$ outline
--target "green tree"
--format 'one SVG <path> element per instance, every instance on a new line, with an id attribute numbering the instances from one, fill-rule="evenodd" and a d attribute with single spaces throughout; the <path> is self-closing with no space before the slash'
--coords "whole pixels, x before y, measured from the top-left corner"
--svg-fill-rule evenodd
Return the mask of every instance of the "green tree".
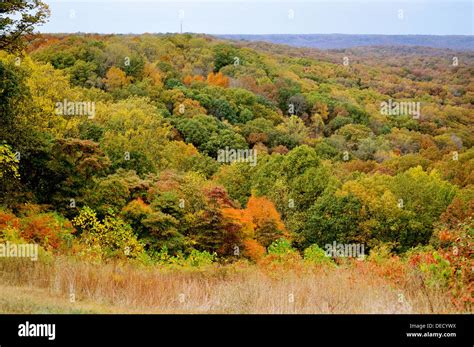
<path id="1" fill-rule="evenodd" d="M 211 101 L 211 105 L 209 109 L 209 113 L 213 115 L 219 119 L 220 120 L 226 120 L 230 122 L 231 123 L 236 123 L 238 118 L 237 119 L 237 114 L 236 112 L 229 103 L 228 101 L 222 98 L 218 98 L 220 99 L 213 100 Z"/>
<path id="2" fill-rule="evenodd" d="M 7 200 L 13 197 L 12 194 L 18 187 L 20 177 L 18 168 L 19 160 L 11 150 L 9 146 L 5 144 L 0 144 L 0 204 L 8 204 L 12 202 Z"/>
<path id="3" fill-rule="evenodd" d="M 329 193 L 322 196 L 308 211 L 308 219 L 301 234 L 300 244 L 305 248 L 312 244 L 316 244 L 323 248 L 327 244 L 331 244 L 335 241 L 338 243 L 346 243 L 357 242 L 357 237 L 359 234 L 359 224 L 361 217 L 361 204 L 359 200 L 352 195 L 342 196 L 342 197 Z"/>
<path id="4" fill-rule="evenodd" d="M 214 52 L 214 72 L 219 72 L 220 69 L 225 66 L 233 64 L 235 60 L 235 57 L 237 57 L 237 50 L 233 47 L 228 45 L 220 44 L 215 46 L 213 50 Z"/>
<path id="5" fill-rule="evenodd" d="M 5 0 L 0 3 L 0 12 L 2 15 L 0 18 L 0 49 L 9 51 L 10 52 L 20 51 L 24 46 L 24 39 L 25 35 L 32 34 L 35 26 L 45 23 L 50 13 L 48 6 L 44 2 L 37 0 L 25 1 L 27 0 Z"/>
<path id="6" fill-rule="evenodd" d="M 391 189 L 398 198 L 403 204 L 403 208 L 411 212 L 408 226 L 406 232 L 406 239 L 399 242 L 405 250 L 407 246 L 414 246 L 418 244 L 427 244 L 433 232 L 434 224 L 449 205 L 456 194 L 457 187 L 441 179 L 440 175 L 434 170 L 429 173 L 423 171 L 422 167 L 418 166 L 395 176 Z"/>
<path id="7" fill-rule="evenodd" d="M 308 217 L 307 214 L 309 209 L 324 192 L 327 188 L 336 184 L 336 180 L 332 175 L 330 169 L 326 166 L 322 164 L 314 149 L 304 145 L 295 148 L 284 156 L 276 154 L 262 158 L 253 176 L 253 188 L 258 196 L 262 195 L 269 197 L 275 204 L 278 211 L 286 222 L 288 229 L 293 232 L 300 232 Z"/>
<path id="8" fill-rule="evenodd" d="M 92 87 L 97 86 L 99 82 L 98 77 L 96 73 L 97 67 L 95 63 L 91 62 L 86 62 L 81 60 L 77 60 L 72 67 L 67 69 L 70 75 L 70 80 L 73 85 L 85 87 Z"/>
<path id="9" fill-rule="evenodd" d="M 48 199 L 44 202 L 54 203 L 57 209 L 64 212 L 71 211 L 71 199 L 74 199 L 74 205 L 82 203 L 86 191 L 93 183 L 93 177 L 99 176 L 104 173 L 110 163 L 108 158 L 99 147 L 98 144 L 87 140 L 71 139 L 57 139 L 52 148 L 51 158 L 47 164 L 50 176 L 48 180 L 49 185 L 45 187 L 42 196 Z"/>
<path id="10" fill-rule="evenodd" d="M 229 127 L 211 116 L 203 115 L 199 115 L 190 119 L 186 118 L 178 118 L 173 120 L 173 123 L 183 136 L 185 141 L 194 145 L 200 150 L 212 157 L 216 159 L 218 150 L 227 147 L 237 149 L 243 149 L 247 148 L 247 144 L 244 138 Z"/>

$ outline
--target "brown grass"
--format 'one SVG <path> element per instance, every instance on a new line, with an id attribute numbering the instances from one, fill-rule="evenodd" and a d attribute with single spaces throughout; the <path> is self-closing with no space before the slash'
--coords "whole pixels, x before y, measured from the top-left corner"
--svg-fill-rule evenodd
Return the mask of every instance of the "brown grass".
<path id="1" fill-rule="evenodd" d="M 203 269 L 172 269 L 160 267 L 146 267 L 129 264 L 94 264 L 63 257 L 58 257 L 48 262 L 41 261 L 35 262 L 19 259 L 0 259 L 0 313 L 7 313 L 173 313 L 305 313 L 457 313 L 446 292 L 425 288 L 416 278 L 408 278 L 399 284 L 376 273 L 370 274 L 356 266 L 341 266 L 337 268 L 298 266 L 293 269 L 242 264 L 215 266 Z M 74 303 L 69 294 L 74 294 Z"/>

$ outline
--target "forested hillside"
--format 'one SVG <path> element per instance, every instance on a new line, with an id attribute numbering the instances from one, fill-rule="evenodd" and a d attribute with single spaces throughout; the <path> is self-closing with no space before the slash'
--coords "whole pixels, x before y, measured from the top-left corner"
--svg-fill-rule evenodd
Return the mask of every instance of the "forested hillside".
<path id="1" fill-rule="evenodd" d="M 307 47 L 323 49 L 341 49 L 355 47 L 386 46 L 397 46 L 401 47 L 405 46 L 426 47 L 442 48 L 458 50 L 474 50 L 474 40 L 472 36 L 464 35 L 445 35 L 441 36 L 435 35 L 356 35 L 334 34 L 281 34 L 259 35 L 237 35 L 219 35 L 221 38 L 234 40 L 257 41 L 263 41 L 300 47 Z"/>
<path id="2" fill-rule="evenodd" d="M 345 260 L 323 255 L 327 244 L 362 244 L 366 255 L 415 268 L 425 276 L 424 282 L 451 293 L 459 310 L 470 310 L 472 303 L 472 216 L 474 205 L 474 83 L 474 53 L 424 48 L 382 48 L 323 51 L 263 43 L 232 42 L 202 35 L 77 35 L 41 35 L 32 40 L 22 55 L 0 51 L 0 200 L 0 241 L 39 243 L 45 256 L 68 256 L 106 262 L 119 260 L 149 264 L 226 264 L 235 262 L 292 264 L 303 259 L 318 264 L 340 264 Z M 391 276 L 409 276 L 385 265 Z"/>

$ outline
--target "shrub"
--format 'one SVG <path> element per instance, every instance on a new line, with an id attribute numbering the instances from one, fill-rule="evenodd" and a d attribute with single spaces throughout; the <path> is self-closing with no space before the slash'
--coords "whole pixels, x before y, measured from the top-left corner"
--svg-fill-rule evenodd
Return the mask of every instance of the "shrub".
<path id="1" fill-rule="evenodd" d="M 6 211 L 0 209 L 0 230 L 2 230 L 10 226 L 10 227 L 17 228 L 18 230 L 20 223 L 20 219 L 18 218 L 13 214 Z"/>
<path id="2" fill-rule="evenodd" d="M 466 219 L 463 223 L 459 223 L 456 227 L 449 227 L 445 226 L 436 231 L 431 241 L 438 249 L 437 254 L 433 254 L 433 257 L 436 262 L 436 266 L 421 266 L 421 269 L 430 274 L 435 279 L 441 280 L 450 290 L 454 304 L 461 308 L 462 307 L 469 309 L 474 302 L 472 294 L 474 290 L 472 251 L 474 247 L 472 239 L 474 227 L 474 222 L 472 217 Z"/>
<path id="3" fill-rule="evenodd" d="M 194 248 L 186 259 L 186 264 L 195 267 L 210 265 L 216 260 L 216 253 L 212 253 L 212 254 L 206 251 L 199 251 L 195 249 Z"/>
<path id="4" fill-rule="evenodd" d="M 27 242 L 35 243 L 49 251 L 55 251 L 64 250 L 70 247 L 73 239 L 74 228 L 68 220 L 61 216 L 55 213 L 41 213 L 22 218 L 18 218 L 14 214 L 0 210 L 0 231 L 5 236 L 8 230 L 10 236 L 12 236 L 11 231 L 14 230 L 17 235 L 13 238 L 17 238 L 23 242 Z M 2 237 L 0 233 L 0 238 Z"/>
<path id="5" fill-rule="evenodd" d="M 135 258 L 143 252 L 143 246 L 139 243 L 130 226 L 122 220 L 111 215 L 106 216 L 102 222 L 98 219 L 95 211 L 85 206 L 76 218 L 74 218 L 73 223 L 81 232 L 81 237 L 80 242 L 86 246 L 85 253 L 102 258 L 124 257 Z"/>
<path id="6" fill-rule="evenodd" d="M 210 253 L 206 251 L 199 251 L 195 249 L 192 250 L 189 255 L 185 256 L 182 252 L 180 252 L 173 256 L 169 256 L 168 249 L 165 245 L 161 250 L 153 255 L 153 258 L 158 264 L 167 266 L 192 267 L 199 267 L 213 264 L 216 261 L 217 257 L 216 253 Z"/>
<path id="7" fill-rule="evenodd" d="M 27 241 L 36 243 L 48 250 L 55 250 L 70 248 L 73 238 L 74 229 L 70 221 L 57 214 L 53 213 L 54 214 L 43 214 L 35 215 L 22 219 L 21 224 L 21 236 Z"/>
<path id="8" fill-rule="evenodd" d="M 380 264 L 384 263 L 392 257 L 392 251 L 395 247 L 395 243 L 393 242 L 379 242 L 379 243 L 375 245 L 371 248 L 368 260 Z"/>
<path id="9" fill-rule="evenodd" d="M 0 243 L 6 243 L 7 241 L 11 243 L 25 243 L 25 240 L 22 239 L 20 235 L 20 231 L 14 227 L 10 226 L 2 227 L 2 228 L 0 232 Z"/>
<path id="10" fill-rule="evenodd" d="M 332 258 L 327 256 L 324 250 L 320 248 L 317 244 L 312 244 L 311 246 L 307 247 L 304 251 L 304 260 L 307 262 L 315 264 L 329 264 L 334 265 Z"/>
<path id="11" fill-rule="evenodd" d="M 266 251 L 264 247 L 259 243 L 255 240 L 250 239 L 244 241 L 244 256 L 256 262 L 263 258 L 263 255 L 264 257 Z"/>
<path id="12" fill-rule="evenodd" d="M 277 255 L 281 256 L 289 254 L 293 254 L 297 252 L 296 251 L 291 245 L 290 241 L 284 238 L 280 238 L 273 242 L 268 248 L 268 254 L 271 255 Z"/>
<path id="13" fill-rule="evenodd" d="M 297 263 L 300 262 L 301 258 L 300 254 L 291 246 L 291 242 L 284 238 L 280 238 L 272 243 L 268 248 L 268 254 L 266 258 L 266 263 L 270 264 L 274 263 L 285 264 L 285 266 L 292 266 Z"/>

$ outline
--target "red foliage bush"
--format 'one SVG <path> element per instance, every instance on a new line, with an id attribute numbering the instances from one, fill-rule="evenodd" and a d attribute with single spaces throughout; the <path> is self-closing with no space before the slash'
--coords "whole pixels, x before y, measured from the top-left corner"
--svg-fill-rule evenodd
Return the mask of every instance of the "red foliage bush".
<path id="1" fill-rule="evenodd" d="M 36 243 L 49 250 L 58 250 L 74 231 L 72 224 L 68 220 L 63 220 L 52 214 L 41 214 L 25 218 L 21 222 L 21 237 L 27 241 Z"/>

